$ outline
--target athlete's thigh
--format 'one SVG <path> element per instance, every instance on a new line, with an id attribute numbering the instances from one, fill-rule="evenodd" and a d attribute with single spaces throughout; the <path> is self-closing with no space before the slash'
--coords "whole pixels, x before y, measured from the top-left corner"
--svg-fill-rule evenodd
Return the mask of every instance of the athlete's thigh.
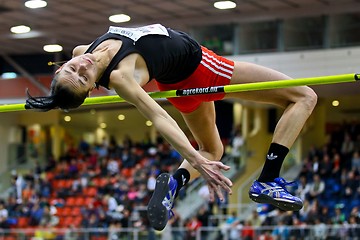
<path id="1" fill-rule="evenodd" d="M 299 87 L 283 88 L 267 90 L 248 91 L 233 93 L 226 94 L 224 98 L 240 98 L 246 100 L 275 104 L 283 107 L 287 106 L 291 102 L 296 102 L 299 98 L 304 97 L 304 93 L 310 89 L 304 86 Z M 242 62 L 235 62 L 235 65 L 233 75 L 230 84 L 254 83 L 259 82 L 269 81 L 268 79 L 274 80 L 291 79 L 290 77 L 282 73 L 275 70 L 258 65 L 250 63 Z"/>
<path id="2" fill-rule="evenodd" d="M 200 106 L 194 111 L 190 113 L 182 113 L 184 119 L 186 123 L 198 144 L 200 148 L 200 150 L 207 151 L 214 154 L 222 154 L 222 143 L 218 131 L 216 124 L 216 116 L 215 111 L 214 102 L 202 102 Z"/>

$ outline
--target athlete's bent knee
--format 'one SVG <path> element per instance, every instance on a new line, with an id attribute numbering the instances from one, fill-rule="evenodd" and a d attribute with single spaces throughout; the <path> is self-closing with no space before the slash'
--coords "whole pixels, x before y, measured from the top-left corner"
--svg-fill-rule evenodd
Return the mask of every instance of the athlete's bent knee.
<path id="1" fill-rule="evenodd" d="M 306 110 L 310 113 L 312 112 L 315 107 L 317 103 L 317 99 L 318 99 L 317 95 L 314 91 L 314 90 L 309 87 L 305 87 L 303 91 L 304 97 L 303 95 L 302 101 L 304 105 Z"/>

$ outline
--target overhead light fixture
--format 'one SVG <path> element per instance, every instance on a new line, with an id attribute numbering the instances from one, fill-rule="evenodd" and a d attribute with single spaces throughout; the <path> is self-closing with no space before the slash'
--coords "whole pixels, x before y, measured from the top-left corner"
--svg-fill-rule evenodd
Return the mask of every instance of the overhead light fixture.
<path id="1" fill-rule="evenodd" d="M 14 26 L 10 28 L 10 31 L 15 34 L 20 34 L 27 33 L 31 31 L 31 28 L 25 25 L 17 25 L 19 26 Z"/>
<path id="2" fill-rule="evenodd" d="M 332 102 L 332 106 L 337 107 L 341 104 L 340 103 L 338 100 L 333 100 Z"/>
<path id="3" fill-rule="evenodd" d="M 17 77 L 17 73 L 13 72 L 5 72 L 1 74 L 1 79 L 5 80 L 6 79 L 12 79 Z"/>
<path id="4" fill-rule="evenodd" d="M 112 15 L 109 17 L 109 21 L 116 23 L 120 23 L 127 22 L 131 20 L 131 17 L 125 14 L 114 14 L 116 15 Z"/>
<path id="5" fill-rule="evenodd" d="M 64 121 L 66 122 L 70 122 L 71 120 L 71 116 L 68 115 L 64 117 Z"/>
<path id="6" fill-rule="evenodd" d="M 105 123 L 101 123 L 99 124 L 100 128 L 105 129 L 107 126 L 107 124 Z"/>
<path id="7" fill-rule="evenodd" d="M 125 115 L 121 114 L 118 115 L 118 120 L 123 121 L 121 120 L 125 120 Z"/>
<path id="8" fill-rule="evenodd" d="M 42 32 L 30 30 L 32 31 L 24 33 L 18 34 L 12 34 L 12 36 L 11 37 L 15 39 L 23 39 L 34 38 L 42 36 L 43 34 Z"/>
<path id="9" fill-rule="evenodd" d="M 149 120 L 148 120 L 145 122 L 146 126 L 150 127 L 154 124 Z"/>
<path id="10" fill-rule="evenodd" d="M 224 10 L 227 9 L 232 9 L 236 7 L 236 3 L 232 1 L 218 1 L 214 3 L 214 7 L 218 9 Z"/>
<path id="11" fill-rule="evenodd" d="M 49 52 L 60 52 L 64 49 L 63 48 L 61 45 L 55 44 L 47 44 L 49 45 L 44 45 L 43 48 L 44 51 Z"/>
<path id="12" fill-rule="evenodd" d="M 43 0 L 28 0 L 30 1 L 26 1 L 25 4 L 26 7 L 33 9 L 46 7 L 47 6 L 47 2 Z"/>

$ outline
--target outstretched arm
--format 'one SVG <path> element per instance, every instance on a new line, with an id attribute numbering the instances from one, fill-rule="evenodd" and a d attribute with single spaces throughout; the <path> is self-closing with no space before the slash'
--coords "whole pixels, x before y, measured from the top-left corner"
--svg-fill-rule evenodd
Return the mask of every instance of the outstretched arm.
<path id="1" fill-rule="evenodd" d="M 123 67 L 119 70 L 113 71 L 111 77 L 111 85 L 120 96 L 128 102 L 133 105 L 148 119 L 153 123 L 156 128 L 164 137 L 194 168 L 198 170 L 220 198 L 223 198 L 220 187 L 231 193 L 231 181 L 222 174 L 218 169 L 227 170 L 230 168 L 217 161 L 211 161 L 205 158 L 197 151 L 193 147 L 188 140 L 186 136 L 172 117 L 155 101 L 147 94 L 134 78 L 133 70 L 130 67 L 127 69 Z"/>

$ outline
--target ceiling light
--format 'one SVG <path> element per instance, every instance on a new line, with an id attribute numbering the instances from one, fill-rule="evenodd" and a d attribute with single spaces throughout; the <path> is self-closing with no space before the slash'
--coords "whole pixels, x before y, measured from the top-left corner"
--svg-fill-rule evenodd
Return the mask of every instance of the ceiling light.
<path id="1" fill-rule="evenodd" d="M 23 25 L 17 25 L 19 26 L 14 26 L 10 28 L 10 31 L 15 34 L 21 34 L 30 32 L 31 28 L 27 26 Z"/>
<path id="2" fill-rule="evenodd" d="M 30 1 L 26 1 L 25 4 L 26 7 L 33 9 L 46 7 L 47 6 L 47 2 L 43 0 L 28 0 Z"/>
<path id="3" fill-rule="evenodd" d="M 68 115 L 64 117 L 64 121 L 66 122 L 70 122 L 71 120 L 71 116 L 68 116 Z"/>
<path id="4" fill-rule="evenodd" d="M 17 77 L 17 74 L 14 72 L 5 72 L 1 74 L 1 79 L 5 79 L 3 80 L 8 79 L 12 79 Z"/>
<path id="5" fill-rule="evenodd" d="M 117 15 L 112 15 L 109 17 L 109 21 L 116 23 L 121 23 L 130 21 L 131 17 L 125 14 L 115 14 Z"/>
<path id="6" fill-rule="evenodd" d="M 11 37 L 15 39 L 23 39 L 34 38 L 39 37 L 43 35 L 41 32 L 37 31 L 30 30 L 32 31 L 20 34 L 12 34 Z"/>
<path id="7" fill-rule="evenodd" d="M 153 125 L 153 123 L 149 120 L 147 120 L 145 124 L 147 124 L 145 125 L 149 127 Z"/>
<path id="8" fill-rule="evenodd" d="M 107 125 L 106 123 L 100 123 L 99 127 L 100 125 L 100 128 L 104 129 L 108 126 Z"/>
<path id="9" fill-rule="evenodd" d="M 118 116 L 118 120 L 120 120 L 121 121 L 125 119 L 125 115 L 121 114 L 119 115 Z"/>
<path id="10" fill-rule="evenodd" d="M 43 50 L 47 52 L 60 52 L 64 49 L 63 48 L 61 45 L 55 44 L 50 44 L 48 45 L 44 45 Z"/>
<path id="11" fill-rule="evenodd" d="M 236 3 L 232 1 L 217 1 L 219 2 L 215 2 L 214 5 L 215 8 L 223 10 L 226 9 L 231 9 L 236 7 Z"/>
<path id="12" fill-rule="evenodd" d="M 332 100 L 332 106 L 336 107 L 339 106 L 340 102 L 338 100 L 334 100 L 333 102 Z"/>

